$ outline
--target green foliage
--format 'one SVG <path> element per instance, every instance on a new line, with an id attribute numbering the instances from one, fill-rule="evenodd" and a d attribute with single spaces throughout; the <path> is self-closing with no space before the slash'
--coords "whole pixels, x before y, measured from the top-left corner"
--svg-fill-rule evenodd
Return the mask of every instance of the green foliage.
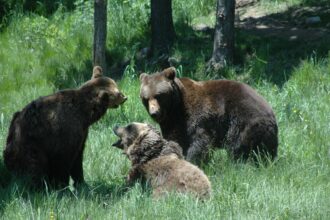
<path id="1" fill-rule="evenodd" d="M 64 10 L 69 11 L 74 9 L 76 5 L 82 4 L 83 0 L 76 1 L 72 0 L 0 0 L 0 30 L 8 24 L 12 15 L 18 13 L 32 13 L 45 16 L 50 16 L 58 10 Z"/>
<path id="2" fill-rule="evenodd" d="M 148 188 L 139 183 L 127 189 L 124 184 L 124 179 L 130 166 L 129 162 L 121 152 L 110 145 L 117 140 L 111 129 L 116 124 L 124 124 L 134 121 L 144 121 L 155 125 L 146 112 L 139 98 L 139 83 L 138 76 L 141 71 L 152 72 L 154 67 L 150 65 L 141 70 L 137 68 L 136 60 L 132 59 L 126 68 L 123 77 L 117 81 L 119 86 L 128 99 L 124 105 L 115 110 L 111 110 L 98 122 L 91 127 L 86 145 L 84 156 L 84 165 L 85 177 L 89 186 L 75 190 L 71 187 L 58 191 L 34 192 L 28 189 L 24 181 L 10 175 L 4 166 L 0 155 L 0 219 L 219 219 L 328 219 L 330 200 L 330 158 L 329 154 L 330 69 L 329 39 L 309 44 L 257 37 L 238 31 L 236 42 L 236 65 L 221 73 L 216 73 L 204 76 L 205 63 L 211 55 L 212 45 L 212 34 L 194 31 L 190 26 L 199 22 L 212 22 L 215 2 L 198 0 L 186 1 L 173 0 L 174 16 L 177 40 L 171 55 L 180 61 L 177 67 L 179 76 L 189 76 L 196 79 L 228 78 L 247 82 L 265 97 L 273 107 L 279 124 L 279 137 L 280 143 L 278 160 L 266 167 L 262 166 L 258 167 L 251 163 L 244 164 L 231 162 L 223 150 L 215 150 L 209 163 L 203 167 L 213 185 L 213 196 L 209 201 L 201 202 L 188 196 L 172 195 L 159 200 L 152 199 Z M 75 10 L 70 13 L 60 9 L 50 17 L 14 13 L 10 24 L 0 35 L 0 150 L 5 144 L 8 128 L 13 113 L 37 97 L 49 94 L 59 89 L 77 87 L 90 78 L 92 69 L 91 59 L 92 43 L 93 6 L 92 1 L 77 1 Z M 126 58 L 133 58 L 138 50 L 147 46 L 149 41 L 148 19 L 150 7 L 149 2 L 140 0 L 130 1 L 113 0 L 109 2 L 108 27 L 108 51 L 110 66 Z M 267 1 L 273 8 L 279 2 Z M 292 0 L 293 5 L 299 0 Z"/>
<path id="3" fill-rule="evenodd" d="M 42 1 L 34 0 L 23 0 L 23 4 L 19 2 L 22 2 L 22 0 L 18 0 L 16 4 L 22 4 L 22 7 L 23 11 L 33 12 L 34 13 L 45 16 L 50 15 L 55 12 L 58 8 L 59 7 L 63 7 L 68 10 L 73 10 L 75 5 L 75 1 L 73 0 L 40 0 Z"/>
<path id="4" fill-rule="evenodd" d="M 187 24 L 191 24 L 195 18 L 199 18 L 210 14 L 214 12 L 216 7 L 216 1 L 214 0 L 207 0 L 203 1 L 199 0 L 183 1 L 177 0 L 173 0 L 173 7 L 172 5 L 173 10 L 174 22 L 178 23 L 179 22 L 183 22 Z"/>
<path id="5" fill-rule="evenodd" d="M 148 25 L 148 21 L 150 14 L 150 5 L 149 1 L 136 0 L 134 1 L 117 1 L 109 2 L 108 11 L 109 9 L 107 28 L 108 26 L 107 39 L 107 47 L 110 48 L 109 54 L 111 59 L 110 65 L 114 64 L 114 60 L 123 60 L 132 58 L 137 51 L 147 46 L 148 39 L 149 35 Z"/>
<path id="6" fill-rule="evenodd" d="M 0 57 L 2 61 L 0 65 L 1 76 L 0 91 L 6 91 L 6 93 L 0 93 L 2 104 L 1 108 L 8 108 L 17 101 L 19 103 L 19 99 L 12 100 L 11 94 L 23 89 L 25 95 L 31 95 L 29 99 L 46 94 L 58 88 L 62 88 L 69 85 L 68 83 L 72 86 L 86 80 L 82 75 L 78 76 L 77 73 L 81 74 L 82 70 L 86 68 L 86 61 L 91 55 L 91 36 L 85 35 L 86 31 L 91 32 L 91 22 L 84 19 L 79 19 L 85 15 L 79 13 L 67 16 L 63 20 L 63 13 L 59 11 L 50 19 L 40 16 L 17 16 L 13 21 L 10 26 L 1 36 L 0 42 L 1 46 Z M 31 87 L 37 87 L 38 91 L 31 89 Z M 67 72 L 71 72 L 68 78 Z"/>

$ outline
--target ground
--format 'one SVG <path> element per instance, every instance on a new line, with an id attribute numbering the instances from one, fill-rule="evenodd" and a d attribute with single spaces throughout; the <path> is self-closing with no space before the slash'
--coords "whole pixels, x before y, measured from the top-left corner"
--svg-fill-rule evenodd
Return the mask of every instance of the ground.
<path id="1" fill-rule="evenodd" d="M 286 4 L 280 4 L 278 7 L 267 9 L 267 5 L 260 4 L 255 0 L 236 0 L 235 28 L 257 36 L 264 37 L 275 37 L 290 41 L 301 40 L 306 42 L 318 40 L 322 38 L 330 37 L 330 6 L 290 6 Z M 208 31 L 213 29 L 213 23 L 198 23 L 194 25 L 194 29 L 197 30 Z M 313 17 L 319 16 L 321 21 L 311 24 L 305 21 Z"/>
<path id="2" fill-rule="evenodd" d="M 330 37 L 330 5 L 325 7 L 323 6 L 306 7 L 296 6 L 279 8 L 277 12 L 268 12 L 262 8 L 263 6 L 252 0 L 238 0 L 236 10 L 236 27 L 256 35 L 267 37 L 277 37 L 292 41 L 299 40 L 307 42 L 319 40 L 321 38 Z M 308 24 L 307 20 L 310 18 L 315 16 L 319 16 L 321 20 L 320 22 L 313 24 Z"/>

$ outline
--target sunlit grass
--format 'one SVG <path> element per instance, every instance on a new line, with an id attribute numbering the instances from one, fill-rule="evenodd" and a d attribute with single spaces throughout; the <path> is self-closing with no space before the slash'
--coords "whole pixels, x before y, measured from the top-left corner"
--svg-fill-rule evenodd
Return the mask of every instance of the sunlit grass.
<path id="1" fill-rule="evenodd" d="M 91 126 L 84 154 L 84 174 L 89 187 L 75 190 L 71 187 L 60 191 L 33 192 L 28 189 L 24 182 L 8 175 L 0 155 L 0 219 L 197 219 L 328 219 L 330 215 L 330 157 L 329 152 L 330 134 L 330 60 L 329 55 L 319 57 L 314 54 L 301 58 L 282 83 L 274 83 L 266 71 L 268 59 L 274 50 L 268 47 L 269 42 L 258 45 L 251 40 L 244 43 L 256 46 L 253 56 L 241 66 L 229 70 L 225 77 L 247 82 L 266 98 L 275 111 L 279 127 L 279 153 L 278 160 L 266 167 L 257 167 L 251 163 L 243 164 L 230 162 L 224 150 L 216 150 L 210 160 L 203 168 L 212 182 L 213 194 L 209 201 L 202 202 L 188 196 L 172 195 L 159 200 L 153 200 L 148 189 L 139 183 L 127 189 L 124 183 L 124 179 L 130 166 L 129 160 L 119 150 L 111 146 L 116 140 L 112 127 L 116 124 L 124 124 L 134 121 L 143 121 L 156 125 L 149 117 L 139 98 L 139 72 L 133 63 L 126 68 L 123 78 L 117 81 L 120 88 L 128 98 L 127 102 L 117 109 L 111 110 L 98 122 Z M 91 65 L 89 61 L 91 56 L 92 34 L 91 18 L 93 10 L 82 7 L 70 15 L 59 12 L 49 19 L 31 15 L 16 18 L 0 36 L 0 149 L 4 147 L 9 124 L 13 113 L 19 110 L 35 98 L 51 93 L 62 88 L 78 87 L 91 76 Z M 109 17 L 119 22 L 115 27 L 109 20 L 108 48 L 118 48 L 110 53 L 119 54 L 117 58 L 134 55 L 136 40 L 146 43 L 148 38 L 143 35 L 149 32 L 143 27 L 147 22 L 148 5 L 137 0 L 131 5 L 125 1 L 122 9 L 117 1 L 117 6 L 110 9 L 113 14 Z M 221 77 L 219 76 L 202 76 L 207 50 L 210 42 L 200 45 L 206 38 L 201 38 L 197 43 L 175 48 L 175 56 L 196 58 L 178 67 L 180 75 L 200 79 Z M 132 15 L 141 18 L 136 26 L 132 23 L 122 24 L 130 17 L 125 10 L 132 7 L 136 10 Z M 198 7 L 202 2 L 197 0 L 185 5 L 191 7 L 192 14 L 187 16 L 197 17 Z M 203 16 L 208 16 L 211 5 L 203 5 Z M 278 66 L 275 73 L 283 74 L 284 67 Z M 175 1 L 175 6 L 186 7 L 183 3 Z M 176 20 L 180 11 L 175 11 Z M 47 34 L 41 38 L 41 33 Z M 279 59 L 285 59 L 284 55 Z"/>
<path id="2" fill-rule="evenodd" d="M 52 213 L 59 218 L 71 219 L 80 218 L 91 218 L 101 219 L 109 217 L 118 218 L 145 218 L 206 219 L 222 218 L 267 219 L 271 218 L 288 219 L 297 218 L 320 219 L 326 219 L 330 214 L 328 209 L 330 188 L 329 181 L 329 135 L 330 129 L 328 124 L 330 105 L 328 101 L 329 94 L 330 76 L 326 73 L 328 61 L 313 63 L 307 60 L 298 67 L 290 80 L 280 89 L 266 82 L 255 87 L 264 95 L 274 108 L 279 123 L 280 137 L 279 157 L 277 162 L 267 167 L 256 167 L 252 164 L 236 164 L 229 161 L 224 151 L 215 151 L 210 163 L 206 166 L 205 170 L 210 178 L 213 188 L 213 195 L 210 201 L 202 203 L 192 198 L 173 195 L 158 201 L 151 200 L 151 195 L 137 184 L 126 192 L 124 188 L 124 178 L 129 168 L 129 163 L 125 156 L 117 149 L 110 146 L 116 139 L 112 131 L 113 124 L 124 124 L 131 121 L 146 121 L 152 123 L 138 97 L 139 83 L 136 77 L 127 76 L 119 82 L 121 89 L 130 98 L 122 108 L 108 111 L 107 115 L 90 129 L 89 135 L 84 156 L 84 167 L 86 180 L 90 187 L 84 191 L 72 191 L 41 193 L 33 193 L 26 190 L 22 184 L 15 186 L 15 179 L 2 190 L 2 214 L 5 219 L 40 218 L 48 218 Z M 1 141 L 3 144 L 9 122 L 7 118 L 1 128 Z M 315 71 L 310 75 L 310 67 Z M 25 94 L 16 93 L 17 97 Z"/>

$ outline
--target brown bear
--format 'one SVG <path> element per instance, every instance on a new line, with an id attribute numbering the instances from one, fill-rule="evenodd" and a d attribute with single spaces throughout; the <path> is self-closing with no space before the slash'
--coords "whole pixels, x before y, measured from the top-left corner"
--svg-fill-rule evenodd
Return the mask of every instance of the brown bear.
<path id="1" fill-rule="evenodd" d="M 254 90 L 246 84 L 230 80 L 219 80 L 197 81 L 187 78 L 177 78 L 175 68 L 171 67 L 159 72 L 149 75 L 143 72 L 140 76 L 141 87 L 140 94 L 141 99 L 149 114 L 160 126 L 164 138 L 170 140 L 177 142 L 183 148 L 183 152 L 187 160 L 199 164 L 207 158 L 208 152 L 211 146 L 216 147 L 224 147 L 228 149 L 233 158 L 246 160 L 252 152 L 260 154 L 262 159 L 267 154 L 272 160 L 277 156 L 278 140 L 278 130 L 275 116 L 273 111 L 269 104 Z"/>
<path id="2" fill-rule="evenodd" d="M 183 159 L 182 150 L 178 144 L 172 141 L 167 141 L 161 137 L 160 133 L 154 128 L 148 124 L 135 122 L 123 127 L 115 126 L 114 132 L 120 139 L 115 143 L 113 145 L 123 150 L 130 160 L 132 164 L 132 168 L 127 179 L 130 183 L 139 177 L 142 177 L 150 183 L 153 189 L 153 196 L 158 197 L 168 192 L 189 193 L 201 199 L 209 198 L 211 193 L 211 185 L 206 175 L 196 166 Z"/>
<path id="3" fill-rule="evenodd" d="M 92 78 L 77 89 L 73 89 L 63 90 L 51 95 L 39 98 L 31 102 L 20 111 L 15 113 L 11 122 L 4 152 L 4 162 L 8 170 L 20 175 L 31 176 L 34 186 L 40 187 L 44 180 L 56 187 L 62 187 L 69 184 L 69 178 L 71 175 L 75 185 L 84 182 L 83 169 L 82 165 L 84 145 L 87 137 L 89 126 L 100 119 L 106 112 L 108 108 L 115 108 L 124 103 L 127 98 L 119 91 L 116 84 L 112 79 L 102 76 L 102 71 L 101 67 L 97 66 L 93 68 L 93 74 Z"/>

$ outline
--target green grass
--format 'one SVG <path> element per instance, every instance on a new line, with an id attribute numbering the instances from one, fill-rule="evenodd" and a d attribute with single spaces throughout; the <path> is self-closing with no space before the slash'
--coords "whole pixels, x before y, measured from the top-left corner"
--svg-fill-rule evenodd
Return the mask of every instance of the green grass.
<path id="1" fill-rule="evenodd" d="M 178 66 L 180 74 L 198 79 L 229 78 L 247 82 L 266 98 L 273 107 L 279 124 L 279 153 L 278 160 L 266 167 L 257 167 L 251 163 L 243 164 L 230 162 L 224 150 L 215 150 L 208 165 L 202 167 L 212 182 L 213 196 L 209 201 L 202 202 L 188 196 L 174 195 L 158 200 L 153 200 L 148 189 L 138 183 L 129 189 L 124 187 L 124 178 L 131 164 L 119 150 L 110 146 L 116 139 L 112 131 L 114 125 L 137 121 L 153 123 L 139 100 L 139 87 L 138 74 L 142 71 L 153 71 L 154 67 L 149 64 L 140 69 L 132 63 L 127 67 L 122 79 L 118 81 L 119 87 L 130 98 L 123 106 L 115 110 L 111 110 L 98 122 L 91 127 L 84 154 L 84 174 L 89 187 L 75 190 L 71 187 L 57 191 L 34 192 L 29 190 L 23 181 L 10 175 L 6 170 L 0 155 L 0 219 L 330 219 L 330 125 L 330 65 L 329 40 L 320 41 L 309 46 L 304 43 L 295 43 L 272 39 L 267 39 L 249 35 L 240 30 L 237 33 L 237 65 L 220 74 L 204 76 L 205 61 L 209 58 L 212 47 L 212 37 L 206 33 L 194 32 L 191 27 L 195 20 L 211 19 L 214 1 L 203 1 L 195 0 L 185 4 L 181 1 L 174 1 L 175 10 L 174 15 L 178 40 L 172 52 L 173 56 L 180 58 L 181 62 Z M 10 24 L 0 35 L 0 150 L 4 147 L 9 124 L 13 113 L 37 97 L 49 94 L 61 88 L 77 87 L 91 76 L 92 18 L 92 9 L 90 3 L 80 5 L 73 13 L 58 12 L 48 19 L 34 15 L 15 15 Z M 132 58 L 137 50 L 148 45 L 149 39 L 147 24 L 149 5 L 143 1 L 112 1 L 109 6 L 108 45 L 111 65 L 125 58 Z M 268 5 L 277 6 L 268 1 Z"/>

